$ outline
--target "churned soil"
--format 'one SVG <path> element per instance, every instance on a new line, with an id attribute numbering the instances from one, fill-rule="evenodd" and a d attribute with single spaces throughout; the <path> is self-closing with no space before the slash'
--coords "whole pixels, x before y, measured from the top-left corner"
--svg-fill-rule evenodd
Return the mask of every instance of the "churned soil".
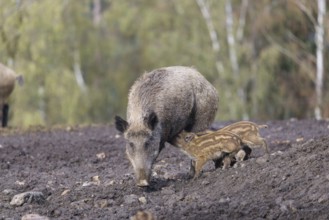
<path id="1" fill-rule="evenodd" d="M 303 120 L 267 121 L 268 129 L 261 129 L 261 134 L 267 141 L 271 151 L 270 161 L 264 161 L 263 149 L 253 149 L 250 159 L 226 170 L 215 169 L 211 161 L 206 165 L 201 176 L 195 180 L 189 179 L 188 174 L 190 159 L 176 148 L 169 145 L 163 150 L 154 165 L 150 188 L 139 188 L 135 184 L 133 171 L 124 153 L 124 139 L 115 129 L 113 125 L 100 125 L 65 127 L 46 129 L 42 128 L 18 129 L 13 128 L 0 130 L 0 219 L 20 219 L 25 215 L 31 213 L 54 219 L 128 219 L 139 210 L 146 210 L 154 214 L 159 219 L 325 219 L 329 219 L 329 121 Z M 43 199 L 26 199 L 20 204 L 11 203 L 14 196 L 25 192 L 36 192 L 43 195 Z M 222 127 L 230 122 L 218 122 L 213 124 L 214 129 Z"/>

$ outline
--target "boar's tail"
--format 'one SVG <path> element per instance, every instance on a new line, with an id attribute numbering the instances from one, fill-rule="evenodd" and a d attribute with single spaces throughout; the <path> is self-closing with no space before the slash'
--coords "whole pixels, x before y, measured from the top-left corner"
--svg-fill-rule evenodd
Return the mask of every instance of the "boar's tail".
<path id="1" fill-rule="evenodd" d="M 20 86 L 23 86 L 24 84 L 24 79 L 22 75 L 18 75 L 16 78 L 16 80 Z"/>

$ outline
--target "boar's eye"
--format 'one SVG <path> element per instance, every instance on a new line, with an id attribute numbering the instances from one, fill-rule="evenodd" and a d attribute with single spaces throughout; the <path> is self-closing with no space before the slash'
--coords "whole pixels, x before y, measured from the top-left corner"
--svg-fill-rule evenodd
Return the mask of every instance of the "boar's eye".
<path id="1" fill-rule="evenodd" d="M 128 146 L 129 150 L 134 150 L 134 144 L 131 142 L 129 142 Z"/>
<path id="2" fill-rule="evenodd" d="M 149 141 L 147 141 L 146 143 L 145 141 L 144 148 L 147 149 L 149 148 Z"/>

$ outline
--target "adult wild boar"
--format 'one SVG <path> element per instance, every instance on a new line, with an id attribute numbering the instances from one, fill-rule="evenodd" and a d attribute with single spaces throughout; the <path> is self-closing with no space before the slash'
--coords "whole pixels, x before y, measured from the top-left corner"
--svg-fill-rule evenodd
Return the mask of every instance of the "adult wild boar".
<path id="1" fill-rule="evenodd" d="M 171 143 L 174 137 L 183 130 L 191 132 L 198 132 L 207 129 L 213 121 L 218 107 L 218 95 L 216 90 L 196 69 L 180 66 L 175 66 L 157 69 L 143 75 L 134 83 L 130 90 L 128 98 L 127 115 L 127 121 L 117 116 L 115 118 L 116 129 L 123 133 L 126 140 L 126 153 L 134 169 L 137 183 L 138 186 L 148 186 L 151 172 L 152 166 L 159 153 L 164 147 L 166 142 Z"/>
<path id="2" fill-rule="evenodd" d="M 6 127 L 7 125 L 9 108 L 8 99 L 10 95 L 13 92 L 15 85 L 16 80 L 21 86 L 23 83 L 23 78 L 21 75 L 17 75 L 13 70 L 0 63 L 0 117 L 2 121 L 2 127 Z"/>

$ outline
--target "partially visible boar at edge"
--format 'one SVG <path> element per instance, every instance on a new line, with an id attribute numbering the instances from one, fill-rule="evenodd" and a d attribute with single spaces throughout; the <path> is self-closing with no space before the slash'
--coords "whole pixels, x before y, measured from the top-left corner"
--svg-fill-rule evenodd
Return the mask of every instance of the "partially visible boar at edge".
<path id="1" fill-rule="evenodd" d="M 143 75 L 137 80 L 131 88 L 128 98 L 127 117 L 127 121 L 117 116 L 115 119 L 116 129 L 123 133 L 126 140 L 126 154 L 132 165 L 135 173 L 136 181 L 138 186 L 148 186 L 149 184 L 152 167 L 159 153 L 164 147 L 166 142 L 171 143 L 174 137 L 184 130 L 191 132 L 199 132 L 208 128 L 213 121 L 218 107 L 218 95 L 216 89 L 196 70 L 192 68 L 180 66 L 175 66 L 157 69 Z"/>
<path id="2" fill-rule="evenodd" d="M 21 86 L 23 83 L 23 78 L 22 76 L 17 74 L 11 69 L 0 63 L 0 117 L 2 122 L 2 127 L 7 127 L 9 107 L 8 101 L 9 95 L 13 92 L 15 85 L 16 80 Z"/>

